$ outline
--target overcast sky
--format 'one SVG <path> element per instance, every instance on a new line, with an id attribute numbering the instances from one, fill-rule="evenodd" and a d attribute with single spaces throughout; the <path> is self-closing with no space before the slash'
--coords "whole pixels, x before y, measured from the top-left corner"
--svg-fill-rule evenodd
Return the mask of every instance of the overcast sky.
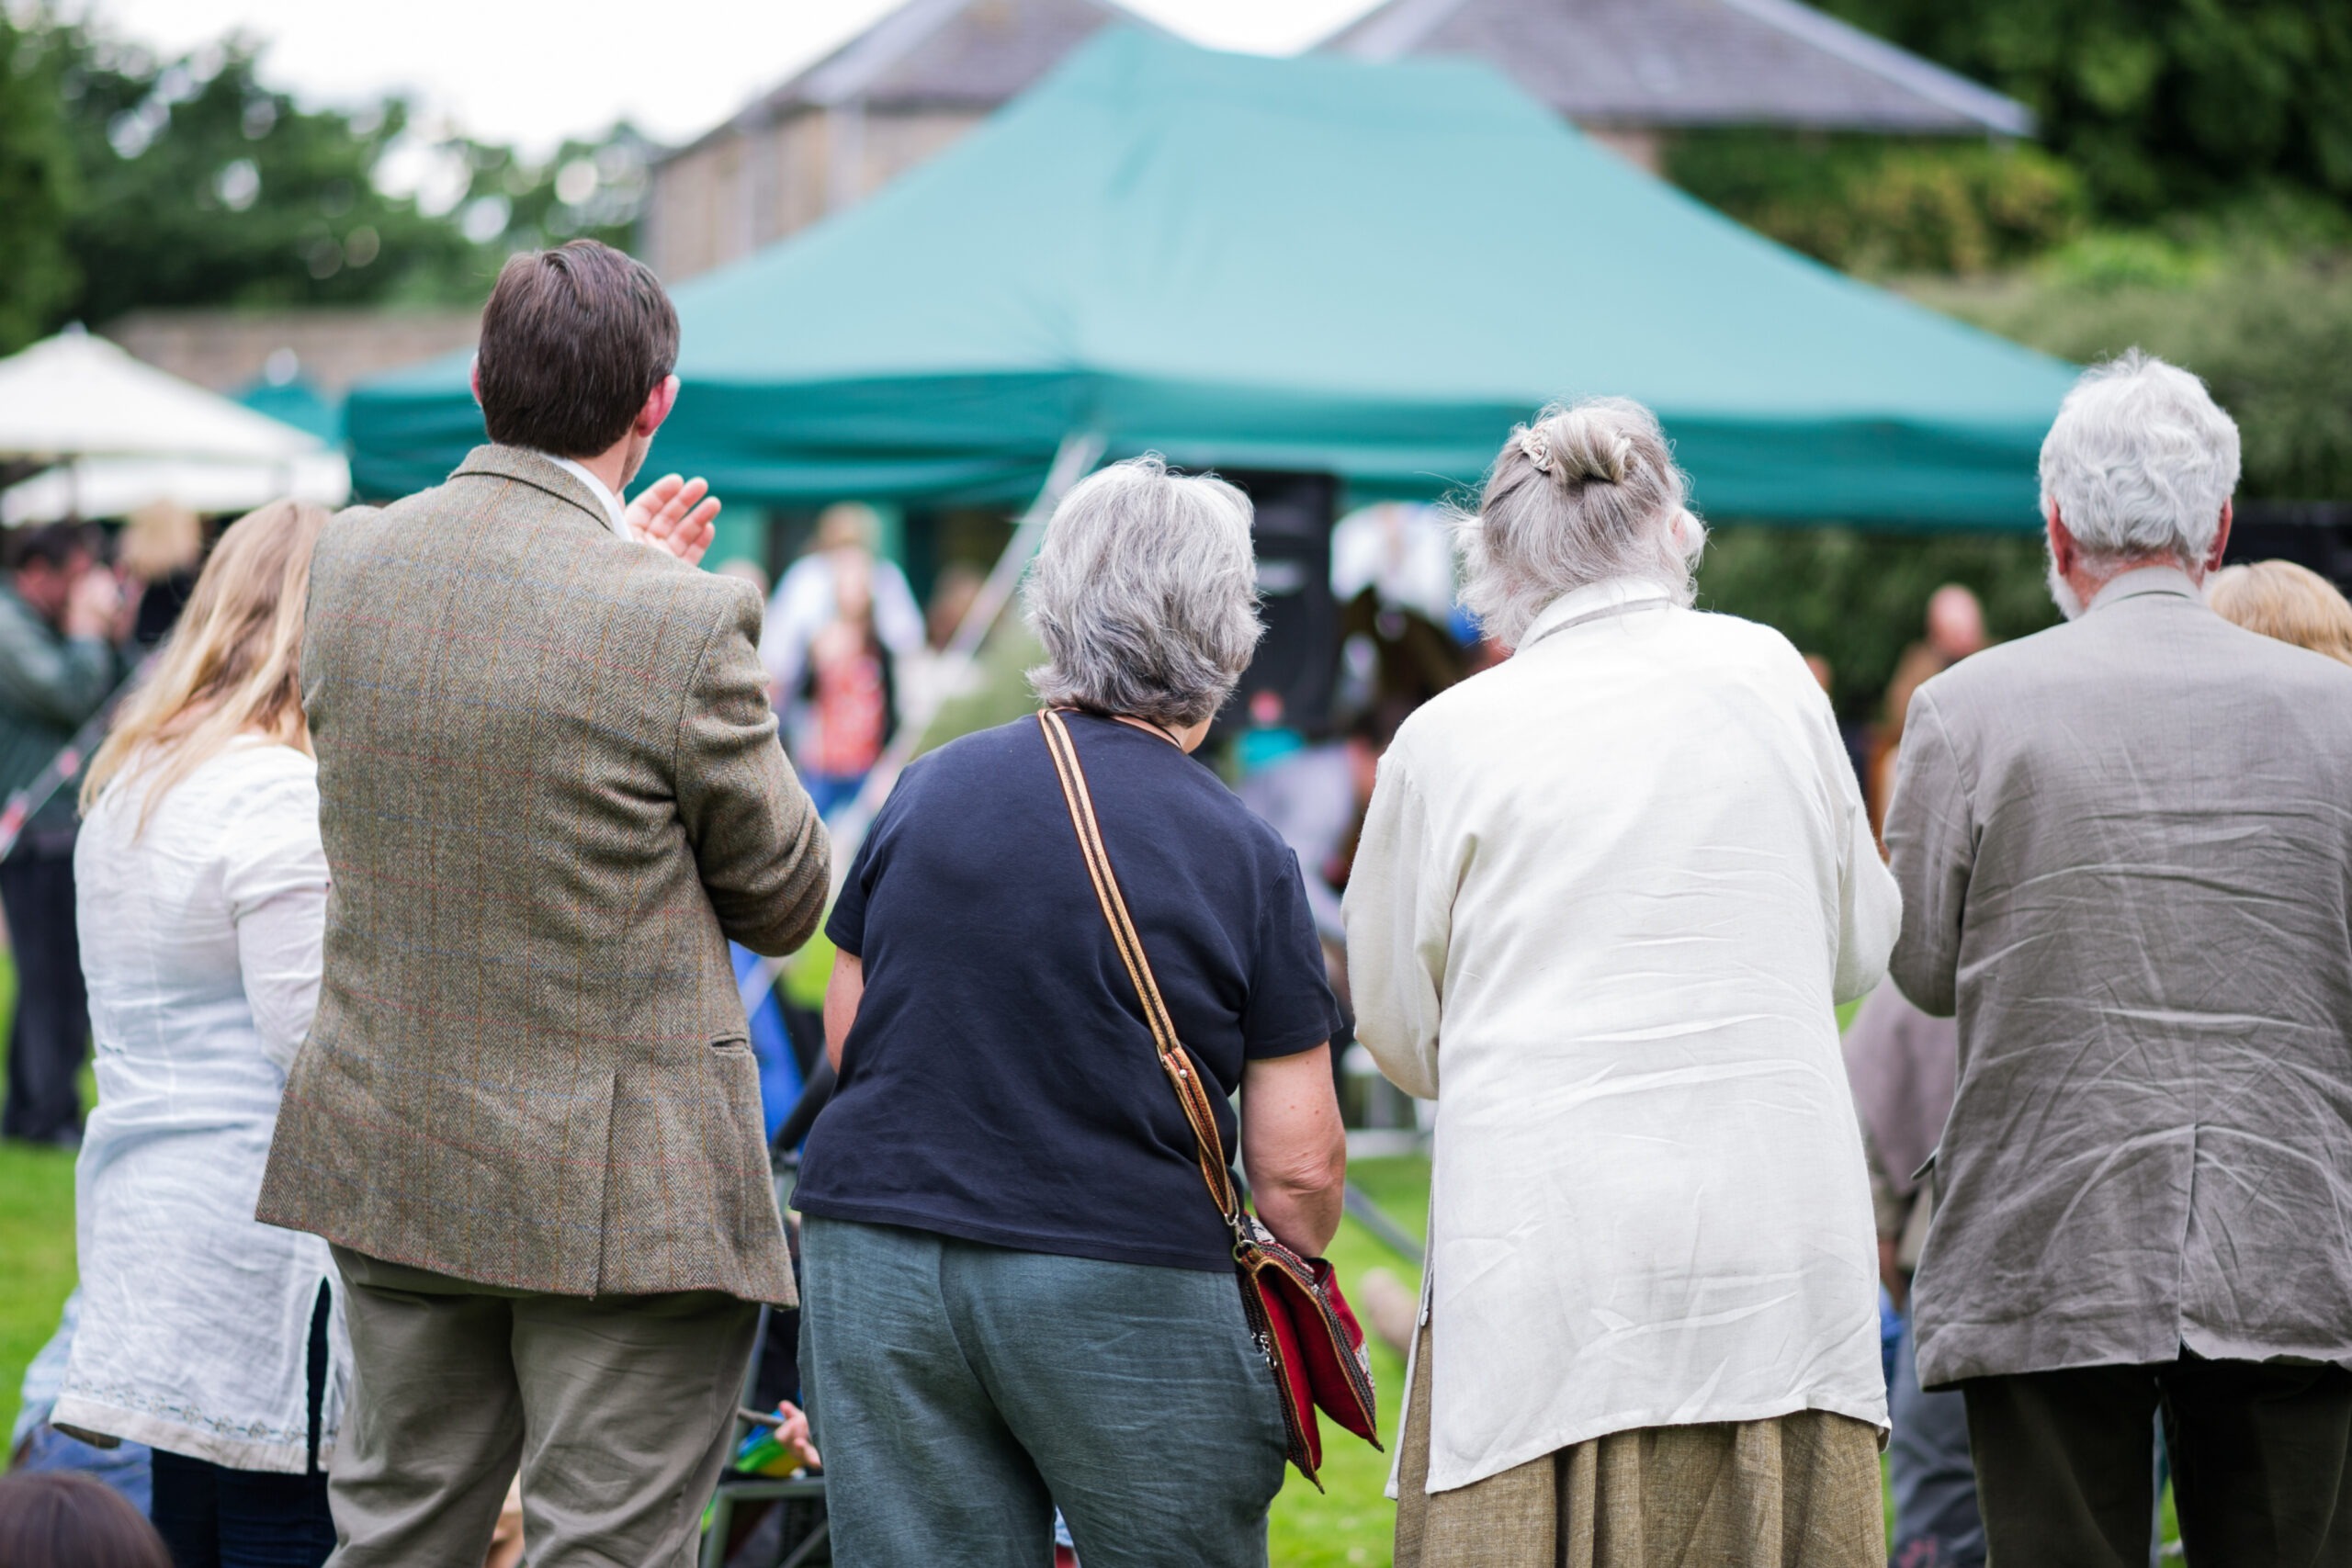
<path id="1" fill-rule="evenodd" d="M 624 115 L 659 141 L 684 141 L 725 118 L 752 96 L 864 28 L 899 0 L 395 0 L 377 5 L 341 0 L 84 0 L 81 6 L 130 36 L 169 52 L 184 51 L 239 28 L 268 43 L 264 78 L 311 104 L 350 102 L 401 89 L 473 135 L 545 152 L 569 134 L 593 134 Z M 1132 9 L 1197 41 L 1217 47 L 1271 52 L 1295 51 L 1371 6 L 1374 0 L 1128 0 Z"/>

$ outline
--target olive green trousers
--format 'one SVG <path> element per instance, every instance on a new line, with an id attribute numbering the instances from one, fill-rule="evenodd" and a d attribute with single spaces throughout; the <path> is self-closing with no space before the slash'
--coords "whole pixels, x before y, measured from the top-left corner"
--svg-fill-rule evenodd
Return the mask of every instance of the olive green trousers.
<path id="1" fill-rule="evenodd" d="M 1430 1332 L 1422 1325 L 1401 1455 L 1395 1568 L 1883 1568 L 1886 1556 L 1877 1428 L 1828 1412 L 1804 1411 L 1770 1420 L 1640 1428 L 1606 1435 L 1544 1456 L 1462 1488 L 1429 1495 Z"/>

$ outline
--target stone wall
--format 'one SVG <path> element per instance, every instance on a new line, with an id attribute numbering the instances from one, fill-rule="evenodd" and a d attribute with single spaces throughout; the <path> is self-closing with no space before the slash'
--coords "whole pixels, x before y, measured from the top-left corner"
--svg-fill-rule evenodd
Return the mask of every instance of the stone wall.
<path id="1" fill-rule="evenodd" d="M 854 203 L 963 136 L 982 116 L 964 110 L 874 109 L 850 105 L 829 109 L 797 111 L 767 126 L 729 126 L 654 166 L 644 219 L 639 254 L 672 285 L 746 255 Z"/>
<path id="2" fill-rule="evenodd" d="M 291 353 L 293 371 L 331 399 L 339 399 L 355 380 L 472 346 L 478 333 L 478 309 L 386 310 L 324 309 L 256 311 L 229 309 L 154 310 L 132 312 L 101 328 L 102 333 L 143 361 L 217 391 L 238 392 L 270 372 L 273 355 Z"/>

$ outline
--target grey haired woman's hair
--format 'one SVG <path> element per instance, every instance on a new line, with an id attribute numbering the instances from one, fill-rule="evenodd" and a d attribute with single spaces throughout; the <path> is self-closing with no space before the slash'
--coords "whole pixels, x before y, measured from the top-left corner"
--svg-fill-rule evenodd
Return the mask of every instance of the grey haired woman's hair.
<path id="1" fill-rule="evenodd" d="M 1157 454 L 1105 467 L 1073 488 L 1055 510 L 1025 588 L 1026 615 L 1048 657 L 1028 675 L 1041 701 L 1098 713 L 1128 715 L 1179 728 L 1215 715 L 1250 662 L 1260 637 L 1250 500 L 1237 488 L 1214 477 L 1174 476 Z"/>
<path id="2" fill-rule="evenodd" d="M 1456 511 L 1454 520 L 1464 568 L 1463 599 L 1489 637 L 1513 648 L 1544 608 L 1566 592 L 1612 578 L 1634 577 L 1657 582 L 1687 606 L 1696 594 L 1693 571 L 1706 535 L 1685 503 L 1688 486 L 1656 415 L 1638 402 L 1620 398 L 1594 398 L 1547 408 L 1532 423 L 1516 428 L 1489 469 L 1476 513 Z"/>

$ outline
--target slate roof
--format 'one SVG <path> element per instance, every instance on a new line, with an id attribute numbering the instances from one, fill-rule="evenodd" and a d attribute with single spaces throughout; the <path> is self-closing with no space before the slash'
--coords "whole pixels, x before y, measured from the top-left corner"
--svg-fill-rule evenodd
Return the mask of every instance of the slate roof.
<path id="1" fill-rule="evenodd" d="M 1024 91 L 1097 29 L 1113 23 L 1161 30 L 1111 0 L 907 0 L 867 29 L 758 98 L 703 141 L 742 125 L 772 123 L 794 112 L 855 101 L 871 109 L 961 109 L 985 113 Z"/>
<path id="2" fill-rule="evenodd" d="M 1374 61 L 1416 56 L 1471 56 L 1492 64 L 1565 117 L 1582 124 L 1634 127 L 1760 124 L 1883 132 L 2030 135 L 2032 117 L 2020 104 L 1794 0 L 1390 0 L 1327 39 L 1322 48 Z"/>
<path id="3" fill-rule="evenodd" d="M 2031 117 L 2021 105 L 1793 0 L 1390 0 L 1333 35 L 1321 48 L 1374 61 L 1417 55 L 1467 55 L 1489 62 L 1565 117 L 1583 124 L 1634 127 L 1751 123 L 1921 134 L 2031 134 Z M 985 113 L 1027 89 L 1099 28 L 1114 23 L 1163 31 L 1114 0 L 907 0 L 876 24 L 753 102 L 695 144 L 805 110 L 859 101 L 869 110 L 955 109 Z"/>

